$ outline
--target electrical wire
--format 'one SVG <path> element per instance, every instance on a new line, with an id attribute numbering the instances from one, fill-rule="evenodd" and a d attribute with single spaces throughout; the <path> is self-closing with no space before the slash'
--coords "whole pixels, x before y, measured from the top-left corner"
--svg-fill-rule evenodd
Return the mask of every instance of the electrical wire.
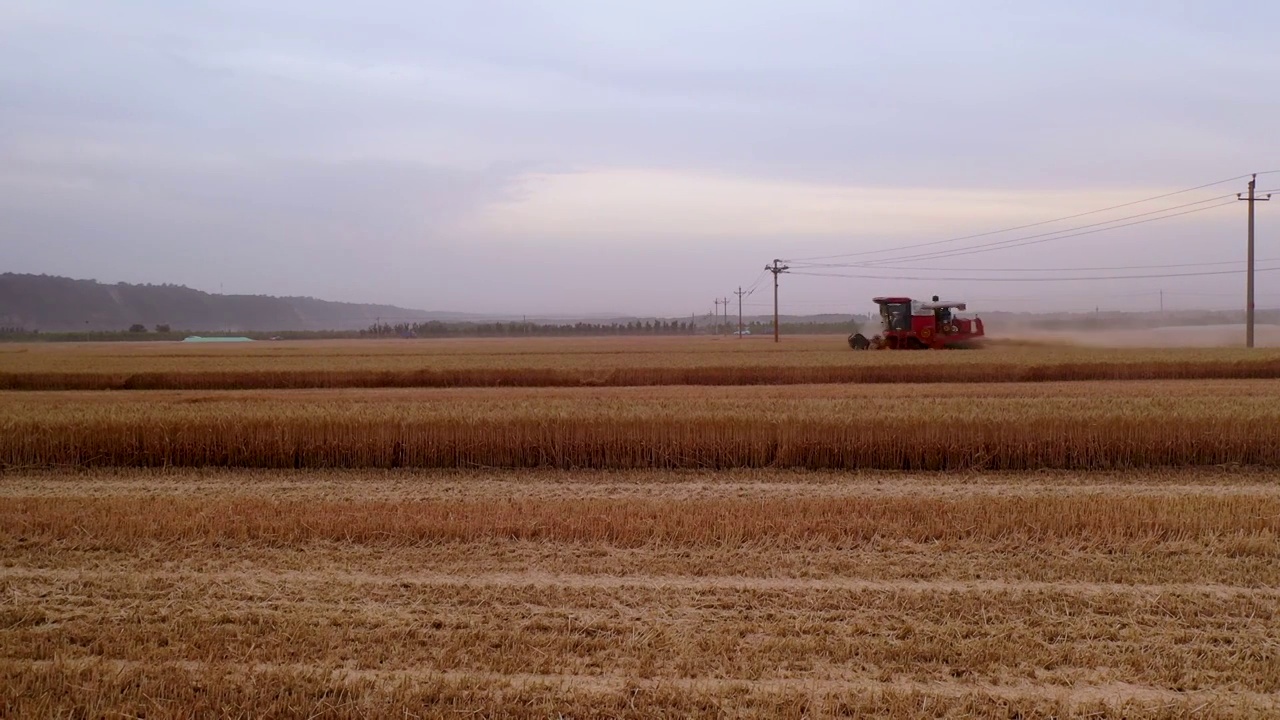
<path id="1" fill-rule="evenodd" d="M 830 277 L 864 279 L 946 282 L 971 281 L 976 282 L 1047 282 L 1101 280 L 1120 280 L 1192 277 L 1237 274 L 1246 272 L 1244 269 L 1185 273 L 1126 275 L 1065 277 L 924 277 L 912 276 L 893 276 L 827 273 L 815 273 L 799 271 L 792 271 L 796 275 L 819 277 Z M 1265 268 L 1257 268 L 1254 272 L 1264 272 L 1280 270 L 1280 266 Z"/>
<path id="2" fill-rule="evenodd" d="M 782 259 L 787 263 L 860 256 L 952 243 L 1041 226 L 1142 204 L 1199 190 L 1251 177 L 1247 174 L 1224 179 L 1177 191 L 1154 196 L 1103 208 L 1037 222 L 969 235 L 921 243 L 899 247 L 839 254 Z"/>
<path id="3" fill-rule="evenodd" d="M 863 263 L 837 264 L 812 263 L 806 261 L 872 255 L 952 243 L 1046 225 L 1155 201 L 1243 179 L 1251 175 L 1240 175 L 1186 189 L 1063 217 L 965 236 L 903 246 L 851 253 L 788 259 L 782 262 L 799 263 L 804 267 L 791 270 L 792 274 L 820 277 L 924 281 L 1043 282 L 1185 277 L 1236 274 L 1245 270 L 1113 276 L 1012 278 L 1008 277 L 978 278 L 937 278 L 804 272 L 805 268 L 855 268 L 896 270 L 947 271 L 953 268 L 895 267 L 883 263 L 956 257 L 1099 233 L 1211 210 L 1233 204 L 1240 194 L 1226 195 L 1096 223 L 972 246 L 897 257 L 873 259 Z M 984 269 L 977 272 L 1082 272 L 1232 265 L 1244 261 L 1223 261 L 1219 262 L 1104 267 Z M 748 296 L 756 289 L 767 274 L 767 269 L 759 274 L 748 288 Z M 1206 207 L 1194 207 L 1225 198 L 1233 200 Z M 1280 170 L 1261 171 L 1255 175 L 1280 174 Z M 1280 266 L 1254 270 L 1260 272 L 1280 270 Z M 1254 190 L 1260 195 L 1280 190 Z M 1196 208 L 1182 212 L 1166 214 L 1182 208 Z M 1133 293 L 1131 298 L 1155 293 Z M 1274 262 L 1273 257 L 1259 262 Z"/>
<path id="4" fill-rule="evenodd" d="M 1223 200 L 1222 207 L 1235 201 L 1235 194 L 1224 195 L 1166 208 L 1063 229 L 958 248 L 946 249 L 896 257 L 872 259 L 857 263 L 842 263 L 822 264 L 802 263 L 807 267 L 867 267 L 882 263 L 916 259 L 929 259 L 935 257 L 947 257 L 968 254 L 972 250 L 991 247 L 1016 246 L 1024 241 L 1042 238 L 1057 239 L 1055 236 L 1067 237 L 1076 232 L 1094 228 L 1111 229 L 1103 226 L 1126 227 L 1123 222 L 1159 214 L 1149 221 L 1154 221 L 1178 216 L 1180 213 L 1164 215 L 1173 211 Z"/>
<path id="5" fill-rule="evenodd" d="M 752 283 L 747 286 L 746 294 L 749 295 L 758 287 L 760 283 L 765 277 L 769 271 L 766 269 L 760 272 L 752 282 Z"/>
<path id="6" fill-rule="evenodd" d="M 1158 296 L 1159 290 L 1142 292 L 1126 293 L 1107 293 L 1103 294 L 1091 293 L 1040 293 L 1030 296 L 986 296 L 972 297 L 967 300 L 972 303 L 987 302 L 1008 302 L 1037 301 L 1059 299 L 1077 300 L 1082 299 L 1094 300 L 1099 299 L 1109 299 L 1151 297 Z"/>
<path id="7" fill-rule="evenodd" d="M 1070 272 L 1162 269 L 1232 265 L 1244 264 L 1246 260 L 1231 261 L 1202 262 L 1154 265 L 1136 265 L 1101 267 L 1035 268 L 955 268 L 875 265 L 821 266 L 836 268 L 847 267 L 851 268 L 922 271 L 962 272 Z M 1280 258 L 1257 259 L 1256 262 L 1267 262 L 1280 261 Z M 809 269 L 809 265 L 802 269 Z"/>
<path id="8" fill-rule="evenodd" d="M 852 267 L 875 267 L 874 263 L 883 262 L 897 262 L 921 259 L 925 260 L 950 258 L 1038 244 L 1055 240 L 1067 239 L 1164 220 L 1233 205 L 1237 200 L 1232 196 L 1231 200 L 1211 206 L 1186 210 L 1182 212 L 1125 223 L 1065 234 L 1049 233 L 963 248 L 873 261 Z M 1193 205 L 1203 204 L 1199 202 L 1188 204 Z"/>

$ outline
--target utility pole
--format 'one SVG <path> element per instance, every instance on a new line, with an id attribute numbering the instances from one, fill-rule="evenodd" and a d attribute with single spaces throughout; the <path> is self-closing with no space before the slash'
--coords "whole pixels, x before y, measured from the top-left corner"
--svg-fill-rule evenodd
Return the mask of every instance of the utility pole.
<path id="1" fill-rule="evenodd" d="M 778 298 L 778 275 L 789 270 L 789 266 L 781 264 L 781 260 L 775 259 L 771 265 L 766 265 L 765 270 L 773 273 L 774 297 L 774 335 L 775 343 L 780 342 L 779 325 Z"/>
<path id="2" fill-rule="evenodd" d="M 1261 198 L 1255 196 L 1256 182 L 1256 174 L 1253 174 L 1248 185 L 1247 198 L 1238 192 L 1237 200 L 1248 200 L 1247 241 L 1247 270 L 1246 293 L 1246 348 L 1254 348 L 1254 323 L 1255 305 L 1254 301 L 1255 245 L 1255 202 L 1270 200 L 1271 195 Z"/>
<path id="3" fill-rule="evenodd" d="M 721 321 L 720 308 L 721 298 L 715 298 L 714 301 L 716 306 L 715 313 L 715 334 L 718 335 L 721 333 Z"/>
<path id="4" fill-rule="evenodd" d="M 738 313 L 739 317 L 738 328 L 738 339 L 742 339 L 744 326 L 743 325 L 743 317 L 742 308 L 743 298 L 746 293 L 740 286 L 735 293 L 738 297 Z"/>
<path id="5" fill-rule="evenodd" d="M 724 313 L 724 325 L 727 329 L 729 326 L 729 316 L 728 312 L 729 302 L 726 296 L 722 300 L 722 305 Z"/>
<path id="6" fill-rule="evenodd" d="M 1163 290 L 1161 289 L 1159 292 L 1159 302 L 1160 312 L 1163 317 L 1164 311 Z"/>

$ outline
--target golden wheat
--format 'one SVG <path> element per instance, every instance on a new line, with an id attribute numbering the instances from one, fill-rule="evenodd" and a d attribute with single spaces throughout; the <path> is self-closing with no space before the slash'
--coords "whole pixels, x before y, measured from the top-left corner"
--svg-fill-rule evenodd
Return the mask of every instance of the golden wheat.
<path id="1" fill-rule="evenodd" d="M 839 338 L 796 339 L 783 345 L 704 338 L 466 341 L 446 341 L 403 344 L 369 343 L 299 343 L 210 348 L 206 346 L 107 344 L 74 346 L 32 345 L 0 350 L 0 390 L 210 389 L 267 389 L 369 387 L 529 387 L 798 384 L 803 383 L 885 383 L 1018 382 L 1080 380 L 1248 378 L 1280 378 L 1280 352 L 1273 350 L 1111 350 L 1076 348 L 1008 348 L 970 352 L 852 353 Z"/>
<path id="2" fill-rule="evenodd" d="M 505 539 L 533 542 L 594 543 L 637 548 L 654 543 L 694 547 L 766 543 L 774 547 L 855 546 L 873 542 L 950 543 L 977 540 L 1044 544 L 1053 540 L 1078 546 L 1103 547 L 1172 541 L 1207 543 L 1269 557 L 1280 557 L 1280 497 L 1252 495 L 1118 496 L 1109 494 L 1053 496 L 971 496 L 934 498 L 926 495 L 875 497 L 672 499 L 606 498 L 473 500 L 281 500 L 259 497 L 204 498 L 146 497 L 77 498 L 10 498 L 0 505 L 0 532 L 31 543 L 75 537 L 78 547 L 126 551 L 138 543 L 162 541 L 276 546 L 319 541 L 392 546 Z"/>
<path id="3" fill-rule="evenodd" d="M 984 387 L 932 393 L 924 389 L 905 398 L 871 388 L 827 386 L 790 399 L 782 389 L 732 388 L 700 394 L 684 389 L 559 390 L 508 395 L 500 391 L 383 393 L 369 397 L 352 390 L 322 395 L 113 395 L 53 397 L 22 394 L 0 395 L 0 463 L 5 465 L 307 467 L 441 467 L 682 468 L 785 467 L 824 469 L 882 468 L 923 470 L 1064 468 L 1090 469 L 1234 463 L 1260 465 L 1280 464 L 1280 385 L 1240 381 L 1220 384 L 1134 383 L 1115 393 L 1103 382 L 1091 388 L 1073 385 L 1059 397 L 1049 390 L 1020 397 L 1016 392 L 992 393 Z"/>

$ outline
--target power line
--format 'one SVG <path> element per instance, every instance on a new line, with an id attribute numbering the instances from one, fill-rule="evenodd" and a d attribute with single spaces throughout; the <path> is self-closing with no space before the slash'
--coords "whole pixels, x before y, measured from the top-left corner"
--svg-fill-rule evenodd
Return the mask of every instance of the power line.
<path id="1" fill-rule="evenodd" d="M 767 267 L 766 269 L 762 270 L 751 283 L 747 285 L 747 290 L 748 294 L 755 290 L 763 279 L 770 273 Z"/>
<path id="2" fill-rule="evenodd" d="M 1214 291 L 1174 290 L 1171 294 L 1182 295 L 1236 297 L 1239 293 L 1235 291 L 1230 292 Z M 1280 298 L 1280 292 L 1266 293 L 1267 297 L 1273 297 Z"/>
<path id="3" fill-rule="evenodd" d="M 1199 267 L 1244 264 L 1245 260 L 1154 265 L 1136 265 L 1101 267 L 1039 268 L 954 268 L 876 265 L 822 266 L 835 268 L 844 267 L 880 270 L 940 271 L 945 272 L 959 271 L 972 272 L 1063 272 L 1108 271 L 1146 269 L 1163 269 L 1189 267 Z M 1280 261 L 1280 258 L 1266 258 L 1258 261 L 1263 262 Z"/>
<path id="4" fill-rule="evenodd" d="M 789 306 L 843 307 L 845 303 L 842 301 L 835 301 L 807 301 L 789 302 Z M 744 307 L 772 307 L 771 302 L 744 302 Z"/>
<path id="5" fill-rule="evenodd" d="M 953 249 L 934 251 L 911 256 L 868 260 L 866 264 L 879 264 L 883 262 L 894 262 L 901 259 L 943 257 L 966 254 L 968 250 L 1006 245 L 1018 247 L 1021 241 L 1042 238 L 1049 240 L 1060 238 L 1053 237 L 1097 227 L 1099 231 L 1110 229 L 1102 226 L 1127 227 L 1115 224 L 1144 217 L 1154 221 L 1175 217 L 1184 213 L 1164 215 L 1173 211 L 1227 199 L 1233 195 L 1222 195 L 1193 202 L 1161 209 L 1053 231 Z M 1153 215 L 1161 215 L 1159 217 L 1148 218 Z M 1200 209 L 1202 210 L 1213 209 L 1211 207 Z"/>
<path id="6" fill-rule="evenodd" d="M 1061 235 L 1054 233 L 1036 235 L 952 250 L 886 259 L 878 261 L 870 261 L 866 264 L 853 267 L 875 267 L 874 262 L 896 262 L 920 259 L 943 259 L 1031 245 L 1105 232 L 1207 211 L 1235 204 L 1235 200 L 1233 195 L 1231 200 L 1206 207 L 1189 209 L 1182 212 L 1115 225 Z"/>
<path id="7" fill-rule="evenodd" d="M 1185 273 L 1101 276 L 1056 277 L 937 277 L 895 276 L 825 273 L 815 273 L 793 270 L 792 274 L 817 277 L 830 277 L 864 279 L 948 282 L 970 281 L 979 282 L 1045 282 L 1105 280 L 1189 277 L 1238 274 L 1246 272 L 1245 270 L 1231 270 Z M 1280 266 L 1256 269 L 1257 272 L 1263 272 L 1280 270 Z"/>
<path id="8" fill-rule="evenodd" d="M 1088 216 L 1154 201 L 1220 185 L 1249 177 L 1247 174 L 1224 179 L 1190 188 L 1098 209 L 1052 219 L 963 236 L 891 248 L 840 254 L 784 259 L 787 263 L 860 256 L 940 245 L 1026 229 Z M 1279 171 L 1258 174 L 1268 174 Z"/>
<path id="9" fill-rule="evenodd" d="M 1014 247 L 1020 247 L 1119 229 L 1206 211 L 1230 205 L 1231 201 L 1177 213 L 1162 214 L 1184 208 L 1193 208 L 1198 205 L 1232 197 L 1231 195 L 1223 195 L 1194 202 L 1114 219 L 1055 231 L 960 248 L 897 257 L 874 259 L 859 263 L 834 263 L 828 264 L 802 263 L 805 267 L 848 268 L 925 269 L 912 267 L 904 268 L 893 268 L 882 263 L 918 260 L 943 259 L 987 252 Z M 1157 214 L 1161 215 L 1133 222 L 1124 221 Z M 1280 193 L 1280 189 L 1260 191 L 1260 193 Z M 1162 266 L 1147 266 L 1154 269 Z M 1143 266 L 1132 266 L 1138 270 Z"/>

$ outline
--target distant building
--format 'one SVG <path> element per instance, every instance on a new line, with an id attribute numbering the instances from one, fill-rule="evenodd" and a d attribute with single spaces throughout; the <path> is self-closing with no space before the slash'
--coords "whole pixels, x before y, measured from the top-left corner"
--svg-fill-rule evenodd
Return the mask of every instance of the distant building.
<path id="1" fill-rule="evenodd" d="M 197 343 L 215 343 L 238 342 L 253 342 L 252 338 L 239 336 L 221 337 L 212 337 L 190 336 L 185 338 L 182 342 Z"/>

